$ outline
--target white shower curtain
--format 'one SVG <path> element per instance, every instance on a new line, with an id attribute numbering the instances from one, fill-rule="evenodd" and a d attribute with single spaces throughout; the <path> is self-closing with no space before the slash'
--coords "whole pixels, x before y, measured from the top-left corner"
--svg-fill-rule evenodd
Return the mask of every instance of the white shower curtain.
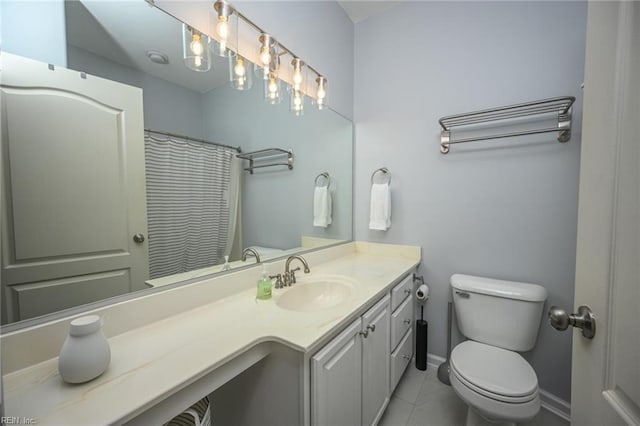
<path id="1" fill-rule="evenodd" d="M 234 150 L 213 144 L 147 133 L 145 137 L 145 154 L 149 243 L 149 263 L 151 279 L 202 268 L 220 263 L 225 255 L 229 255 L 234 237 L 238 230 L 237 210 L 239 206 L 240 175 Z"/>

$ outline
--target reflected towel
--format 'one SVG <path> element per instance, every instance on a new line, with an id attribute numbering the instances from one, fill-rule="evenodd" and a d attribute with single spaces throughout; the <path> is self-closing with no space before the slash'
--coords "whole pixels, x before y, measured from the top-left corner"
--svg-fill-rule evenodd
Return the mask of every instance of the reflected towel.
<path id="1" fill-rule="evenodd" d="M 313 222 L 313 226 L 325 228 L 332 223 L 332 206 L 331 195 L 327 186 L 322 187 L 315 187 L 314 194 L 314 202 L 313 209 L 314 215 Z"/>
<path id="2" fill-rule="evenodd" d="M 372 230 L 377 230 L 386 231 L 391 225 L 391 198 L 390 187 L 388 183 L 382 184 L 373 184 L 371 188 L 370 213 L 370 219 L 369 228 Z"/>

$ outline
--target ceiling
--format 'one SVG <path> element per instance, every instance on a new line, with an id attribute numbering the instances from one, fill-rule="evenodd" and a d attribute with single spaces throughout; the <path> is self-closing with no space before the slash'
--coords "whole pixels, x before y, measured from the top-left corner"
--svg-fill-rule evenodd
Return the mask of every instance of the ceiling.
<path id="1" fill-rule="evenodd" d="M 391 8 L 400 3 L 400 0 L 386 0 L 370 1 L 349 0 L 345 1 L 338 1 L 338 3 L 345 11 L 353 23 L 357 23 L 371 16 L 376 15 L 386 10 Z"/>
<path id="2" fill-rule="evenodd" d="M 98 1 L 66 1 L 67 43 L 112 61 L 201 93 L 226 84 L 228 80 L 228 64 L 227 59 L 212 55 L 212 70 L 202 73 L 187 69 L 182 60 L 182 26 L 181 22 L 144 1 L 102 2 Z M 169 64 L 161 65 L 150 61 L 146 53 L 150 50 L 160 51 L 169 57 Z"/>

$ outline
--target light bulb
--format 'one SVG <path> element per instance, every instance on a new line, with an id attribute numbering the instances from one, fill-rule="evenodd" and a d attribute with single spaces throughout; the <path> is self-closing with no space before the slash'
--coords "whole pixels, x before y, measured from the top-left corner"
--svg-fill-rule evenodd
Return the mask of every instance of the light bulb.
<path id="1" fill-rule="evenodd" d="M 302 103 L 302 99 L 300 95 L 299 94 L 295 94 L 297 95 L 294 95 L 294 107 L 295 105 L 296 109 L 300 109 L 300 107 Z"/>
<path id="2" fill-rule="evenodd" d="M 299 67 L 296 67 L 295 72 L 294 70 L 293 80 L 296 85 L 300 85 L 302 82 L 302 75 L 301 71 Z"/>
<path id="3" fill-rule="evenodd" d="M 242 77 L 245 75 L 246 71 L 243 58 L 239 57 L 238 58 L 234 67 L 234 72 L 238 77 Z"/>
<path id="4" fill-rule="evenodd" d="M 194 62 L 195 66 L 199 68 L 200 67 L 202 66 L 202 57 L 198 55 L 194 57 Z"/>
<path id="5" fill-rule="evenodd" d="M 319 101 L 325 98 L 326 97 L 326 93 L 325 89 L 321 86 L 320 86 L 317 92 L 317 96 L 318 100 Z"/>
<path id="6" fill-rule="evenodd" d="M 271 55 L 269 51 L 270 50 L 268 46 L 265 45 L 261 47 L 260 55 L 260 59 L 263 65 L 267 66 L 270 64 L 271 60 Z"/>
<path id="7" fill-rule="evenodd" d="M 269 93 L 273 95 L 277 94 L 278 88 L 276 80 L 273 78 L 271 78 L 268 85 L 268 89 Z"/>
<path id="8" fill-rule="evenodd" d="M 227 17 L 223 15 L 219 15 L 218 18 L 218 22 L 216 26 L 216 30 L 218 34 L 221 38 L 221 44 L 223 40 L 225 43 L 228 38 L 229 32 L 229 26 Z"/>
<path id="9" fill-rule="evenodd" d="M 201 41 L 201 37 L 199 34 L 195 33 L 192 36 L 192 40 L 189 46 L 191 51 L 194 55 L 199 56 L 204 52 L 204 47 Z"/>

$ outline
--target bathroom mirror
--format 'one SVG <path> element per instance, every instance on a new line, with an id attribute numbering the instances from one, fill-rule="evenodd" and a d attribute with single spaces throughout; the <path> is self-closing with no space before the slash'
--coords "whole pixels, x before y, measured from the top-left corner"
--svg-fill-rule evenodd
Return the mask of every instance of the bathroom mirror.
<path id="1" fill-rule="evenodd" d="M 253 256 L 241 262 L 242 248 L 254 247 L 264 260 L 352 239 L 352 123 L 329 108 L 318 112 L 307 98 L 303 117 L 290 114 L 287 95 L 277 106 L 265 103 L 261 77 L 255 73 L 251 90 L 238 91 L 230 86 L 228 59 L 210 54 L 211 70 L 201 73 L 186 67 L 183 58 L 183 32 L 194 30 L 144 0 L 129 1 L 3 2 L 3 29 L 3 51 L 17 55 L 15 63 L 3 52 L 2 121 L 3 210 L 2 217 L 2 324 L 30 319 L 93 302 L 207 276 L 255 263 Z M 45 49 L 48 38 L 62 37 L 66 67 L 52 66 L 22 58 L 40 59 L 28 44 L 39 38 Z M 313 204 L 315 187 L 328 185 L 332 198 L 332 223 L 325 227 L 314 226 Z M 276 147 L 278 155 L 256 160 L 254 166 L 291 161 L 292 170 L 287 165 L 256 168 L 249 174 L 250 161 L 239 158 L 236 146 L 244 154 Z M 64 89 L 52 90 L 53 82 L 71 76 L 71 84 L 94 93 L 105 93 L 108 103 Z M 20 19 L 29 19 L 28 27 L 50 32 L 21 39 L 12 28 L 21 27 Z M 136 114 L 115 106 L 140 103 L 140 123 L 133 124 Z M 62 20 L 53 20 L 50 8 L 60 5 Z M 134 99 L 133 103 L 119 98 L 120 92 Z M 25 86 L 16 88 L 12 75 Z"/>

